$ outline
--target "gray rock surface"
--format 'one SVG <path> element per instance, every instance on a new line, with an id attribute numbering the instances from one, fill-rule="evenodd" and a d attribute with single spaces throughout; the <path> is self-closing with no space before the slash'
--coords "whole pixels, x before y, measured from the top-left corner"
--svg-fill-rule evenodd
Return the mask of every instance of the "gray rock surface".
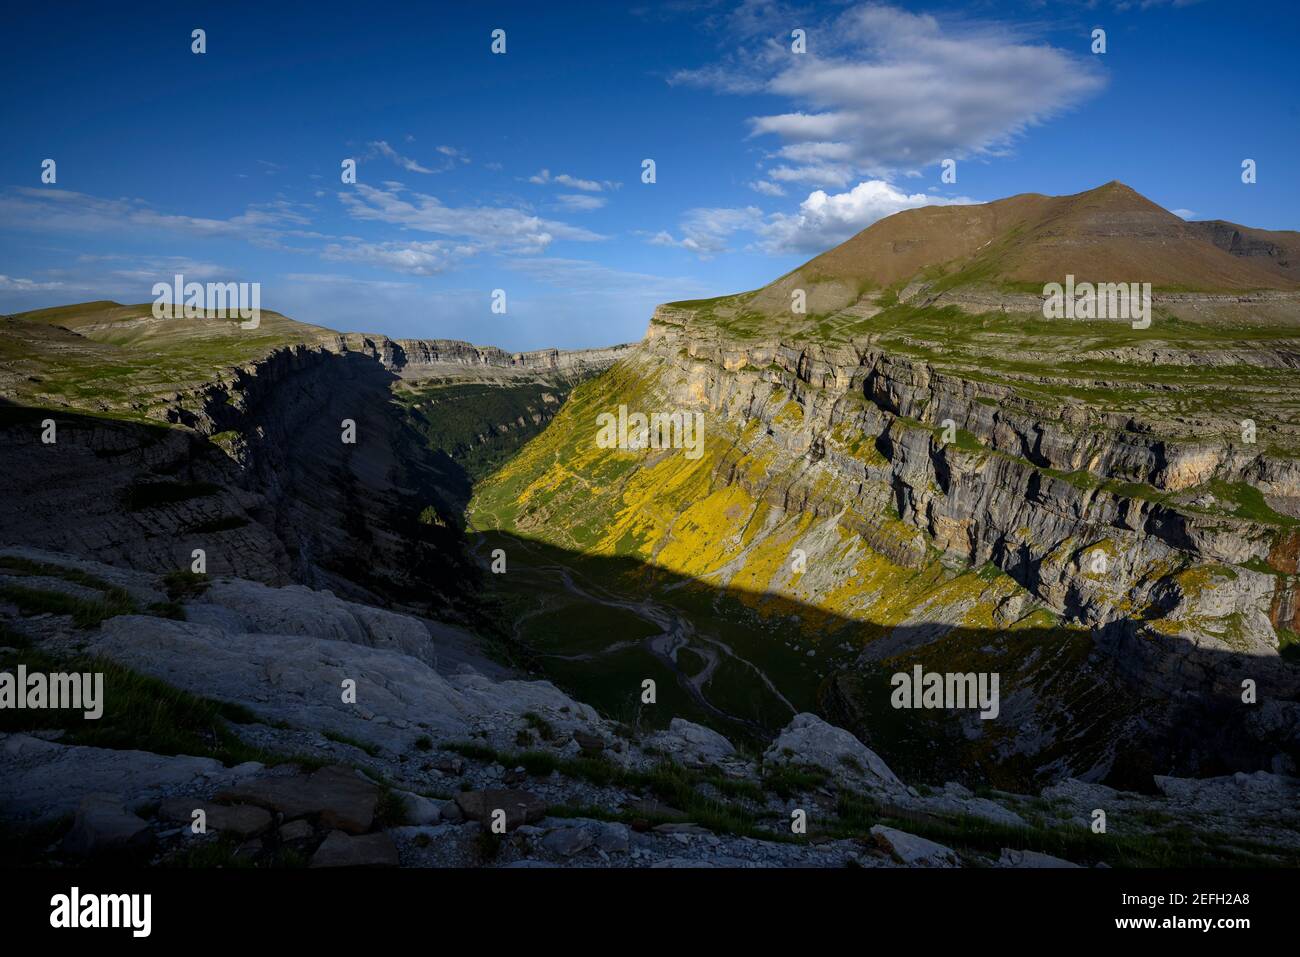
<path id="1" fill-rule="evenodd" d="M 72 828 L 63 841 L 63 849 L 70 856 L 81 859 L 107 855 L 142 853 L 151 845 L 153 836 L 144 820 L 125 809 L 120 795 L 99 793 L 86 795 L 79 803 Z"/>
<path id="2" fill-rule="evenodd" d="M 168 756 L 133 750 L 117 750 L 65 745 L 24 734 L 0 734 L 0 816 L 15 819 L 50 819 L 74 812 L 84 794 L 95 791 L 125 795 L 129 808 L 137 808 L 176 793 L 215 788 L 242 780 L 262 768 L 257 763 L 225 768 L 214 759 L 182 756 Z"/>
<path id="3" fill-rule="evenodd" d="M 505 812 L 505 822 L 507 830 L 516 828 L 523 824 L 538 822 L 545 816 L 546 803 L 536 795 L 526 791 L 495 788 L 462 792 L 456 795 L 455 802 L 466 818 L 489 826 L 496 811 L 501 810 Z"/>
<path id="4" fill-rule="evenodd" d="M 311 858 L 309 866 L 313 868 L 376 867 L 395 867 L 400 864 L 397 849 L 389 835 L 382 833 L 353 836 L 337 830 L 330 833 Z"/>
<path id="5" fill-rule="evenodd" d="M 652 735 L 647 742 L 649 746 L 665 751 L 677 760 L 690 766 L 705 766 L 717 764 L 735 756 L 735 749 L 731 742 L 716 731 L 675 716 L 671 721 L 668 729 Z"/>
<path id="6" fill-rule="evenodd" d="M 585 827 L 576 826 L 558 828 L 547 833 L 542 840 L 542 845 L 546 851 L 567 858 L 580 853 L 593 845 L 596 839 L 591 830 Z"/>
<path id="7" fill-rule="evenodd" d="M 876 825 L 871 828 L 870 832 L 879 844 L 888 851 L 901 863 L 908 866 L 943 867 L 957 866 L 958 862 L 956 854 L 949 848 L 929 840 L 906 832 L 882 825 Z"/>
<path id="8" fill-rule="evenodd" d="M 795 716 L 764 753 L 764 762 L 776 764 L 812 765 L 825 769 L 837 778 L 868 789 L 903 790 L 903 784 L 878 755 L 847 731 L 830 725 L 816 715 L 804 713 Z"/>
<path id="9" fill-rule="evenodd" d="M 230 806 L 193 798 L 175 797 L 167 799 L 160 804 L 158 815 L 160 819 L 181 824 L 192 831 L 195 810 L 203 810 L 206 830 L 225 833 L 241 837 L 251 837 L 268 829 L 272 822 L 271 814 L 263 808 L 244 804 Z"/>
<path id="10" fill-rule="evenodd" d="M 338 766 L 323 768 L 309 775 L 266 775 L 247 779 L 233 787 L 224 789 L 217 794 L 218 801 L 253 805 L 281 813 L 286 820 L 307 817 L 317 817 L 322 825 L 352 834 L 360 834 L 370 830 L 379 798 L 379 787 L 361 778 L 353 769 Z"/>
<path id="11" fill-rule="evenodd" d="M 1039 852 L 1002 848 L 998 866 L 1017 868 L 1077 868 L 1080 866 L 1069 861 Z"/>

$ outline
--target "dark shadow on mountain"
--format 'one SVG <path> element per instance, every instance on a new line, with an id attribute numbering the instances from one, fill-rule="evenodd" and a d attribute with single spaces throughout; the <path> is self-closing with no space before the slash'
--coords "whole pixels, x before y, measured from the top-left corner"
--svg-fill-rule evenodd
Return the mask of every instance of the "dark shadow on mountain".
<path id="1" fill-rule="evenodd" d="M 1151 791 L 1153 775 L 1208 776 L 1241 771 L 1290 769 L 1300 757 L 1296 729 L 1300 711 L 1300 668 L 1282 659 L 1198 648 L 1191 641 L 1146 633 L 1139 622 L 1121 622 L 1100 630 L 1031 628 L 1003 631 L 937 624 L 890 626 L 844 618 L 781 596 L 710 586 L 632 558 L 590 555 L 499 532 L 488 532 L 475 544 L 479 559 L 489 563 L 494 548 L 505 552 L 507 572 L 484 577 L 491 603 L 528 666 L 619 721 L 661 728 L 676 716 L 711 726 L 736 740 L 763 748 L 796 711 L 810 710 L 852 731 L 880 754 L 905 780 L 1021 788 L 1084 773 L 1124 789 Z M 894 708 L 892 677 L 920 665 L 925 673 L 998 673 L 1000 713 L 987 721 L 976 710 Z M 697 688 L 692 681 L 706 656 L 722 644 L 738 659 Z M 658 703 L 641 704 L 642 680 L 656 679 Z M 1249 678 L 1258 686 L 1258 704 L 1242 703 L 1242 680 Z M 647 600 L 656 607 L 647 615 L 628 610 Z M 764 675 L 780 695 L 765 689 Z"/>
<path id="2" fill-rule="evenodd" d="M 848 619 L 778 596 L 709 586 L 632 558 L 592 556 L 494 532 L 492 541 L 467 543 L 458 516 L 469 477 L 449 453 L 433 447 L 392 394 L 393 375 L 370 356 L 309 351 L 282 353 L 173 412 L 184 427 L 0 402 L 0 543 L 44 548 L 158 573 L 191 567 L 195 548 L 204 550 L 209 574 L 329 589 L 345 597 L 467 624 L 485 636 L 510 638 L 517 658 L 618 720 L 663 727 L 675 716 L 697 721 L 757 747 L 799 711 L 813 710 L 860 736 L 908 780 L 1022 786 L 1074 774 L 1097 775 L 1118 786 L 1147 790 L 1153 774 L 1204 775 L 1291 767 L 1300 756 L 1300 675 L 1283 660 L 1205 649 L 1122 622 L 1092 634 L 1058 629 L 984 630 L 934 624 L 898 627 Z M 891 704 L 891 676 L 919 665 L 928 672 L 999 674 L 1000 715 L 984 722 L 972 711 L 896 709 Z M 483 572 L 493 547 L 503 548 L 510 568 L 502 577 Z M 1241 682 L 1248 677 L 1257 684 L 1259 704 L 1242 704 Z M 557 570 L 572 569 L 574 587 L 606 601 L 579 600 Z M 657 680 L 657 704 L 639 701 L 646 677 Z M 343 442 L 345 419 L 355 426 L 356 443 Z M 55 442 L 42 442 L 47 419 L 55 424 Z M 617 601 L 652 603 L 633 611 Z"/>
<path id="3" fill-rule="evenodd" d="M 113 564 L 159 572 L 191 567 L 195 548 L 204 550 L 208 574 L 237 576 L 279 585 L 294 582 L 331 590 L 346 597 L 461 621 L 482 622 L 475 609 L 477 569 L 465 554 L 458 510 L 444 488 L 465 481 L 454 466 L 432 464 L 389 391 L 393 376 L 367 356 L 313 352 L 299 354 L 277 353 L 253 375 L 241 370 L 229 386 L 208 388 L 197 405 L 171 411 L 186 428 L 59 409 L 30 408 L 0 399 L 0 443 L 6 464 L 0 479 L 0 542 L 65 551 Z M 42 442 L 45 422 L 54 422 L 54 442 Z M 344 442 L 346 419 L 353 425 L 355 443 Z"/>

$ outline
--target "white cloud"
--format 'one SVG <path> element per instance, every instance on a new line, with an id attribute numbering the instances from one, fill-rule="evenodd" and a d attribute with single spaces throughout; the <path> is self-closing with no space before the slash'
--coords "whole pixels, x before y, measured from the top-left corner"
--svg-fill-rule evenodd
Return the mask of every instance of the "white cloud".
<path id="1" fill-rule="evenodd" d="M 729 236 L 740 231 L 753 231 L 762 225 L 762 212 L 755 206 L 740 208 L 698 208 L 687 211 L 681 223 L 682 238 L 677 238 L 665 231 L 657 232 L 648 240 L 651 244 L 678 247 L 694 253 L 702 259 L 710 259 L 728 250 Z"/>
<path id="2" fill-rule="evenodd" d="M 230 267 L 214 263 L 198 261 L 182 256 L 160 256 L 134 260 L 129 266 L 111 270 L 109 276 L 150 286 L 157 281 L 168 281 L 176 274 L 183 274 L 187 280 L 204 281 L 236 281 L 235 271 Z M 106 256 L 102 257 L 78 257 L 79 261 L 124 259 L 128 257 Z"/>
<path id="3" fill-rule="evenodd" d="M 441 156 L 435 169 L 397 152 L 387 141 L 380 140 L 368 143 L 369 151 L 365 158 L 372 158 L 376 156 L 383 156 L 407 171 L 425 174 L 435 174 L 445 172 L 455 167 L 457 163 L 466 164 L 470 162 L 466 153 L 451 146 L 441 145 L 434 149 Z M 407 142 L 413 141 L 408 135 Z"/>
<path id="4" fill-rule="evenodd" d="M 545 168 L 527 179 L 529 183 L 544 185 L 552 183 L 587 192 L 599 192 L 609 189 L 616 189 L 622 184 L 612 182 L 608 180 L 601 181 L 579 178 L 566 173 L 552 175 L 549 169 Z"/>
<path id="5" fill-rule="evenodd" d="M 372 155 L 382 155 L 408 171 L 426 174 L 433 174 L 435 170 L 425 167 L 415 160 L 397 153 L 387 142 L 382 140 L 369 143 Z"/>
<path id="6" fill-rule="evenodd" d="M 60 288 L 65 284 L 61 282 L 40 282 L 25 278 L 11 277 L 0 274 L 0 291 L 26 292 L 45 291 Z"/>
<path id="7" fill-rule="evenodd" d="M 32 229 L 79 232 L 160 231 L 183 233 L 200 237 L 262 239 L 286 234 L 297 235 L 302 232 L 291 227 L 311 223 L 299 206 L 285 201 L 249 205 L 241 215 L 220 219 L 161 213 L 140 199 L 103 199 L 71 190 L 25 188 L 14 188 L 0 198 L 0 222 Z"/>
<path id="8" fill-rule="evenodd" d="M 589 211 L 602 208 L 607 204 L 607 199 L 603 197 L 580 194 L 561 194 L 556 197 L 558 203 L 565 208 L 576 211 Z"/>
<path id="9" fill-rule="evenodd" d="M 494 250 L 540 252 L 556 240 L 597 241 L 606 238 L 597 233 L 558 221 L 544 219 L 519 209 L 481 206 L 449 207 L 433 196 L 393 189 L 382 190 L 359 182 L 352 191 L 339 192 L 340 199 L 353 217 L 360 220 L 380 222 L 472 241 Z"/>
<path id="10" fill-rule="evenodd" d="M 1180 208 L 1171 210 L 1173 214 L 1185 220 L 1189 220 L 1195 217 L 1196 215 L 1195 211 L 1189 209 Z"/>
<path id="11" fill-rule="evenodd" d="M 786 195 L 785 190 L 778 184 L 765 180 L 757 180 L 749 183 L 749 188 L 763 195 L 774 197 L 782 197 Z"/>
<path id="12" fill-rule="evenodd" d="M 443 273 L 476 253 L 479 248 L 474 245 L 437 240 L 408 242 L 394 241 L 379 243 L 360 242 L 350 245 L 330 244 L 321 253 L 322 258 L 329 261 L 345 261 L 377 266 L 412 275 L 429 276 Z"/>
<path id="13" fill-rule="evenodd" d="M 903 210 L 929 205 L 967 204 L 975 201 L 967 198 L 942 198 L 923 193 L 908 194 L 881 180 L 873 180 L 860 183 L 847 192 L 831 194 L 821 190 L 814 191 L 803 201 L 795 214 L 773 214 L 759 231 L 760 235 L 759 247 L 770 253 L 817 253 L 839 244 L 873 223 Z"/>
<path id="14" fill-rule="evenodd" d="M 882 180 L 862 181 L 848 191 L 829 194 L 822 190 L 812 191 L 793 214 L 774 213 L 764 217 L 756 207 L 694 209 L 687 212 L 681 223 L 681 239 L 666 231 L 660 231 L 647 239 L 651 244 L 676 247 L 691 251 L 704 260 L 728 251 L 728 243 L 735 233 L 749 233 L 755 238 L 751 247 L 773 255 L 817 253 L 837 245 L 878 220 L 903 210 L 929 205 L 949 205 L 976 202 L 966 197 L 941 197 L 923 193 L 907 193 Z"/>
<path id="15" fill-rule="evenodd" d="M 936 18 L 878 4 L 858 5 L 823 23 L 807 20 L 809 52 L 791 56 L 788 45 L 771 40 L 747 45 L 720 64 L 674 73 L 669 82 L 701 86 L 725 93 L 763 92 L 787 98 L 795 110 L 750 118 L 751 135 L 777 137 L 782 143 L 772 156 L 780 164 L 768 173 L 767 179 L 842 187 L 862 175 L 882 176 L 935 163 L 943 158 L 989 154 L 1003 149 L 1028 127 L 1044 122 L 1102 88 L 1106 78 L 1095 61 L 1026 38 L 1014 26 L 1003 23 L 969 23 L 945 28 Z M 771 14 L 770 5 L 754 4 L 750 15 Z"/>

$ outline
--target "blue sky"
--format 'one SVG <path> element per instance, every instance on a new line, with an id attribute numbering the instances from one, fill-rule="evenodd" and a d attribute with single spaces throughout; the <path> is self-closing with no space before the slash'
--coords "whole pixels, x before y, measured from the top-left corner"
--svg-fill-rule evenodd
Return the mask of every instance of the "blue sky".
<path id="1" fill-rule="evenodd" d="M 462 338 L 512 349 L 593 346 L 640 339 L 655 303 L 754 289 L 883 216 L 923 203 L 985 201 L 1021 192 L 1074 193 L 1116 178 L 1189 219 L 1221 218 L 1273 230 L 1300 228 L 1297 4 L 1290 2 L 1029 2 L 781 4 L 768 2 L 532 3 L 22 4 L 10 9 L 0 42 L 5 148 L 0 154 L 0 310 L 12 311 L 90 299 L 149 302 L 153 284 L 180 272 L 189 280 L 261 282 L 263 306 L 334 328 L 427 338 Z M 358 184 L 340 182 L 340 161 L 358 159 Z M 1258 162 L 1258 183 L 1241 183 L 1242 159 Z M 1090 53 L 1092 29 L 1106 30 L 1106 53 Z M 192 29 L 206 30 L 207 53 L 191 53 Z M 506 290 L 507 314 L 491 313 L 492 290 Z M 956 159 L 957 182 L 940 181 L 942 159 Z M 491 53 L 493 29 L 506 30 L 506 54 Z M 56 160 L 57 182 L 41 183 L 41 162 Z M 792 30 L 806 30 L 806 53 L 791 51 Z M 656 161 L 656 183 L 641 183 L 644 158 Z"/>

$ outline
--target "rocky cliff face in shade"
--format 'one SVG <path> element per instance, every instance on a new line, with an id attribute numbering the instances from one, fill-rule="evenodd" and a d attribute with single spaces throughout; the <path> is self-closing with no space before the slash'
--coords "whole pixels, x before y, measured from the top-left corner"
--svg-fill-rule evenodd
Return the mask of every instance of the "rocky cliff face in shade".
<path id="1" fill-rule="evenodd" d="M 361 597 L 462 614 L 475 574 L 464 558 L 458 507 L 469 494 L 463 470 L 426 441 L 394 398 L 394 387 L 408 380 L 421 383 L 551 384 L 564 390 L 615 362 L 619 349 L 578 351 L 546 350 L 516 354 L 449 340 L 401 340 L 328 332 L 269 313 L 257 339 L 216 322 L 157 320 L 113 303 L 56 311 L 61 327 L 24 319 L 6 320 L 6 329 L 23 338 L 30 350 L 28 380 L 0 374 L 0 386 L 17 401 L 0 421 L 9 465 L 0 481 L 3 541 L 62 548 L 144 569 L 189 568 L 195 548 L 204 550 L 210 571 L 277 583 L 299 581 Z M 54 394 L 50 369 L 81 361 L 84 384 L 117 365 L 140 370 L 120 402 L 75 383 Z M 126 325 L 156 348 L 174 348 L 175 356 L 150 351 L 145 358 L 110 344 Z M 232 358 L 249 357 L 194 380 L 192 354 L 215 350 Z M 41 443 L 41 423 L 51 416 L 58 425 L 58 442 Z M 344 420 L 355 423 L 356 444 L 342 442 Z M 451 418 L 458 413 L 451 393 L 441 411 Z"/>

